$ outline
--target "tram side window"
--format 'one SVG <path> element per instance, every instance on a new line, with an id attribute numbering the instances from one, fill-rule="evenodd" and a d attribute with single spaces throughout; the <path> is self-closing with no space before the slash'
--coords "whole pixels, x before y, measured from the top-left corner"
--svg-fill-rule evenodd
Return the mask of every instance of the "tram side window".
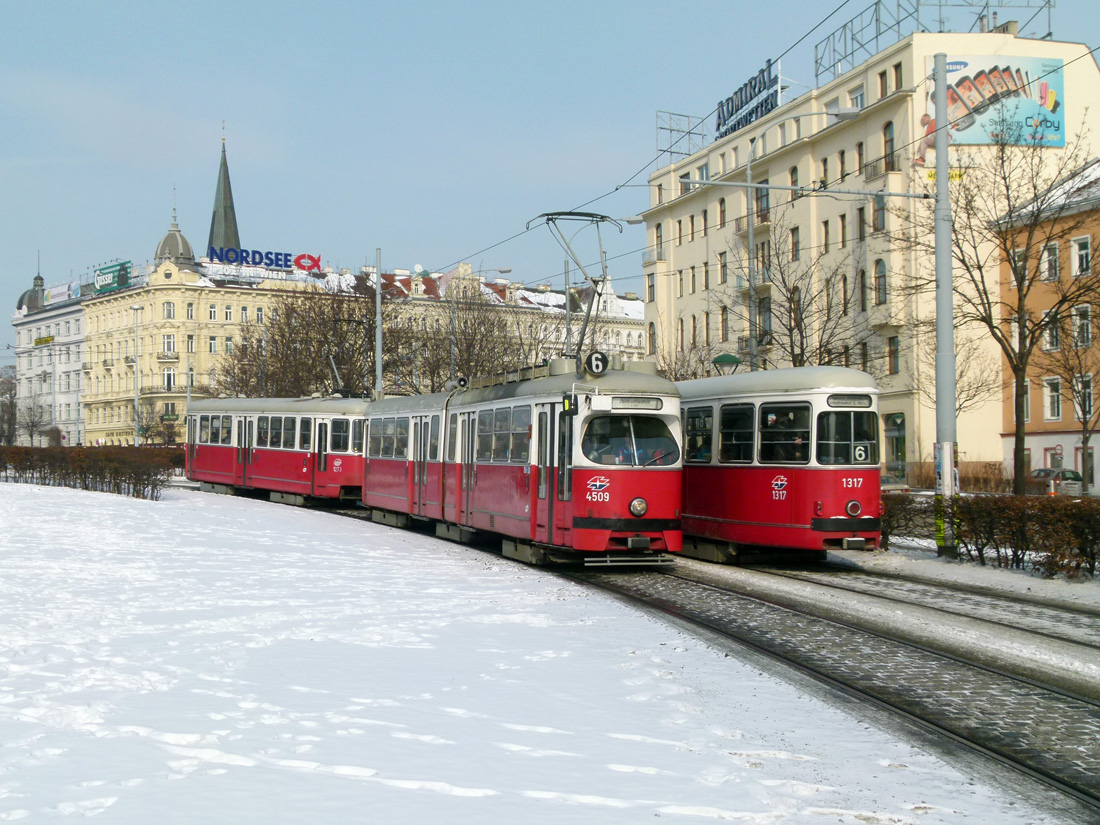
<path id="1" fill-rule="evenodd" d="M 256 447 L 268 447 L 269 419 L 267 416 L 259 416 L 257 420 L 256 431 Z"/>
<path id="2" fill-rule="evenodd" d="M 527 463 L 529 459 L 531 434 L 531 408 L 526 406 L 518 406 L 512 409 L 511 424 L 511 450 L 510 459 L 512 463 Z"/>
<path id="3" fill-rule="evenodd" d="M 457 433 L 457 414 L 452 413 L 449 417 L 446 440 L 447 440 L 446 460 L 450 462 L 454 461 L 456 457 Z"/>
<path id="4" fill-rule="evenodd" d="M 220 443 L 224 445 L 228 445 L 231 444 L 232 438 L 232 417 L 227 415 L 228 416 L 222 416 L 222 429 Z"/>
<path id="5" fill-rule="evenodd" d="M 209 443 L 210 429 L 210 416 L 206 415 L 202 415 L 199 419 L 199 431 L 198 442 L 201 444 L 205 444 Z"/>
<path id="6" fill-rule="evenodd" d="M 685 428 L 685 460 L 690 463 L 710 463 L 712 454 L 713 408 L 708 406 L 687 409 L 684 416 Z"/>
<path id="7" fill-rule="evenodd" d="M 368 454 L 372 457 L 379 457 L 382 455 L 383 433 L 383 420 L 375 418 L 371 420 L 369 425 L 368 446 Z"/>
<path id="8" fill-rule="evenodd" d="M 396 434 L 394 454 L 395 458 L 407 458 L 409 446 L 409 426 L 410 418 L 398 418 L 396 422 Z"/>
<path id="9" fill-rule="evenodd" d="M 221 444 L 221 417 L 216 415 L 211 417 L 210 443 L 217 444 Z"/>
<path id="10" fill-rule="evenodd" d="M 484 410 L 478 413 L 477 428 L 477 438 L 476 461 L 488 461 L 492 460 L 493 438 L 493 410 Z"/>
<path id="11" fill-rule="evenodd" d="M 330 430 L 330 452 L 347 452 L 349 448 L 350 422 L 349 419 L 343 418 L 334 418 L 331 423 Z"/>
<path id="12" fill-rule="evenodd" d="M 394 454 L 394 449 L 396 429 L 396 419 L 392 418 L 388 418 L 382 420 L 382 445 L 380 455 L 381 457 L 392 458 Z"/>
<path id="13" fill-rule="evenodd" d="M 440 431 L 440 416 L 434 414 L 431 418 L 429 444 L 429 460 L 434 461 L 439 461 L 440 445 L 439 441 Z"/>
<path id="14" fill-rule="evenodd" d="M 311 450 L 312 441 L 311 437 L 312 433 L 312 419 L 304 417 L 299 420 L 299 449 L 306 451 Z"/>
<path id="15" fill-rule="evenodd" d="M 357 419 L 352 422 L 352 452 L 358 455 L 363 455 L 364 439 L 364 433 L 366 422 L 362 419 Z"/>
<path id="16" fill-rule="evenodd" d="M 497 408 L 494 413 L 492 461 L 509 461 L 509 453 L 511 429 L 511 408 Z"/>
<path id="17" fill-rule="evenodd" d="M 719 460 L 723 463 L 752 463 L 755 430 L 754 425 L 754 407 L 750 404 L 736 404 L 734 405 L 723 405 L 720 410 L 719 432 L 720 436 L 720 449 Z"/>
<path id="18" fill-rule="evenodd" d="M 269 446 L 272 448 L 278 448 L 283 446 L 282 437 L 282 431 L 283 421 L 282 417 L 274 416 L 270 417 L 269 432 Z"/>
<path id="19" fill-rule="evenodd" d="M 860 464 L 875 465 L 879 463 L 877 434 L 878 428 L 876 413 L 868 411 L 829 411 L 818 414 L 817 424 L 817 461 L 821 464 Z"/>
<path id="20" fill-rule="evenodd" d="M 760 406 L 760 463 L 788 463 L 803 464 L 809 462 L 810 426 L 810 409 L 808 404 L 786 404 L 765 404 Z"/>

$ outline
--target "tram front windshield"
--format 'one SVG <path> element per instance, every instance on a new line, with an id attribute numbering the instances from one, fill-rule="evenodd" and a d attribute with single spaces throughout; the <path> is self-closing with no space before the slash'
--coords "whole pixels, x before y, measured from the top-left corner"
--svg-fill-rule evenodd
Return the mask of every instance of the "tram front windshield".
<path id="1" fill-rule="evenodd" d="M 817 463 L 826 465 L 847 464 L 877 465 L 879 461 L 877 432 L 878 428 L 877 414 L 870 411 L 830 411 L 819 413 L 817 421 Z"/>
<path id="2" fill-rule="evenodd" d="M 675 439 L 665 422 L 658 417 L 637 415 L 593 416 L 587 423 L 581 445 L 584 456 L 591 462 L 608 465 L 651 466 L 666 466 L 674 464 L 679 460 L 679 451 Z"/>

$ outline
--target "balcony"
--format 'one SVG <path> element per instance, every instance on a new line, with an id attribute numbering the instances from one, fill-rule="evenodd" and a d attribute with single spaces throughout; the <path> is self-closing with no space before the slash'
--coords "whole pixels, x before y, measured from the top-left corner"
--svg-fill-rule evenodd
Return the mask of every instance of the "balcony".
<path id="1" fill-rule="evenodd" d="M 771 346 L 772 340 L 770 331 L 761 331 L 757 336 L 757 345 L 760 350 Z M 738 336 L 738 345 L 737 347 L 740 352 L 748 352 L 750 348 L 750 336 L 746 335 Z"/>
<path id="2" fill-rule="evenodd" d="M 186 390 L 185 384 L 174 382 L 169 386 L 162 382 L 154 384 L 143 384 L 140 389 L 140 396 L 146 396 L 172 394 L 184 394 Z"/>
<path id="3" fill-rule="evenodd" d="M 114 365 L 114 360 L 110 358 L 104 358 L 101 365 L 105 368 L 112 368 Z"/>
<path id="4" fill-rule="evenodd" d="M 173 350 L 174 351 L 161 351 L 157 353 L 157 361 L 168 361 L 179 362 L 179 353 Z"/>
<path id="5" fill-rule="evenodd" d="M 761 292 L 771 287 L 772 280 L 769 268 L 756 267 L 753 273 L 756 291 Z M 740 291 L 749 291 L 750 289 L 747 272 L 739 272 L 737 278 L 737 289 Z"/>
<path id="6" fill-rule="evenodd" d="M 666 261 L 664 246 L 663 244 L 652 250 L 647 250 L 643 256 L 643 266 L 647 266 Z"/>
<path id="7" fill-rule="evenodd" d="M 87 361 L 82 362 L 82 367 L 83 371 L 87 372 L 92 370 L 94 365 L 93 362 Z"/>
<path id="8" fill-rule="evenodd" d="M 126 355 L 124 358 L 124 362 L 129 365 L 134 364 L 135 360 L 134 356 L 130 355 Z"/>
<path id="9" fill-rule="evenodd" d="M 734 219 L 734 231 L 737 233 L 742 233 L 747 231 L 749 227 L 749 219 L 755 216 L 756 219 L 752 227 L 763 226 L 770 223 L 770 209 L 762 209 L 750 215 L 742 216 Z"/>
<path id="10" fill-rule="evenodd" d="M 897 153 L 891 153 L 864 164 L 864 171 L 865 179 L 868 181 L 890 172 L 896 172 L 900 171 L 899 159 Z"/>

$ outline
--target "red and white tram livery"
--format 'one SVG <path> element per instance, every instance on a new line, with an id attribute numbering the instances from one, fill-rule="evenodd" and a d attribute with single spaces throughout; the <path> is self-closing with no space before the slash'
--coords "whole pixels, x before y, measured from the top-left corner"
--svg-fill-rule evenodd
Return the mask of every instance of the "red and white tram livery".
<path id="1" fill-rule="evenodd" d="M 685 447 L 683 526 L 686 554 L 716 561 L 732 561 L 763 548 L 814 551 L 822 556 L 830 548 L 870 549 L 879 545 L 881 507 L 877 401 L 878 389 L 872 377 L 861 371 L 838 367 L 800 367 L 679 382 Z"/>

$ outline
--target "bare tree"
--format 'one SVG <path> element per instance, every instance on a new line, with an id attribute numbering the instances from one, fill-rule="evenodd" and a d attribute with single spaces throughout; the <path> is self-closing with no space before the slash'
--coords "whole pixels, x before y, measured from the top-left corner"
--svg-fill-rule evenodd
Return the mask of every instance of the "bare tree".
<path id="1" fill-rule="evenodd" d="M 955 411 L 956 417 L 966 411 L 976 409 L 999 396 L 1002 389 L 1000 363 L 986 352 L 982 344 L 980 331 L 956 327 L 954 341 L 956 360 L 956 392 Z M 934 374 L 936 363 L 936 345 L 934 320 L 917 323 L 916 349 L 924 374 Z M 920 396 L 927 405 L 934 408 L 936 403 L 936 388 L 934 382 L 919 382 L 918 391 Z"/>
<path id="2" fill-rule="evenodd" d="M 17 383 L 15 366 L 5 366 L 0 368 L 0 443 L 10 446 L 15 443 L 17 418 L 16 411 Z"/>
<path id="3" fill-rule="evenodd" d="M 866 274 L 856 276 L 852 252 L 856 246 L 845 237 L 836 237 L 834 245 L 808 246 L 802 242 L 801 228 L 793 223 L 789 204 L 768 209 L 769 222 L 755 242 L 753 267 L 749 268 L 748 251 L 734 241 L 726 249 L 736 278 L 722 293 L 721 301 L 729 316 L 740 321 L 741 328 L 751 330 L 750 315 L 755 314 L 756 346 L 764 355 L 763 361 L 781 365 L 800 366 L 840 363 L 850 353 L 870 344 L 873 334 L 869 325 L 852 323 L 856 313 L 867 310 L 869 298 L 886 305 L 886 293 L 870 295 Z M 752 343 L 747 337 L 742 349 L 751 349 Z"/>
<path id="4" fill-rule="evenodd" d="M 961 169 L 961 180 L 953 181 L 950 191 L 952 214 L 952 249 L 955 290 L 955 321 L 961 328 L 979 328 L 998 345 L 1015 383 L 1014 490 L 1018 495 L 1025 491 L 1025 417 L 1028 369 L 1031 359 L 1055 318 L 1098 294 L 1100 273 L 1091 271 L 1077 277 L 1065 277 L 1058 263 L 1058 251 L 1079 234 L 1084 220 L 1074 203 L 1071 176 L 1083 166 L 1087 145 L 1082 132 L 1068 141 L 1064 150 L 1049 150 L 1042 134 L 1029 132 L 1012 107 L 1004 104 L 990 127 L 991 145 L 952 148 L 952 163 Z M 900 208 L 894 212 L 903 228 L 893 239 L 929 262 L 934 260 L 934 203 L 922 201 L 910 213 Z M 911 274 L 911 288 L 927 293 L 934 290 L 934 272 L 921 269 Z M 1002 261 L 1007 262 L 1008 288 L 1003 288 Z"/>
<path id="5" fill-rule="evenodd" d="M 17 418 L 17 429 L 25 435 L 30 442 L 31 446 L 35 446 L 35 438 L 40 435 L 51 421 L 51 410 L 40 402 L 37 395 L 33 395 L 18 405 Z"/>

